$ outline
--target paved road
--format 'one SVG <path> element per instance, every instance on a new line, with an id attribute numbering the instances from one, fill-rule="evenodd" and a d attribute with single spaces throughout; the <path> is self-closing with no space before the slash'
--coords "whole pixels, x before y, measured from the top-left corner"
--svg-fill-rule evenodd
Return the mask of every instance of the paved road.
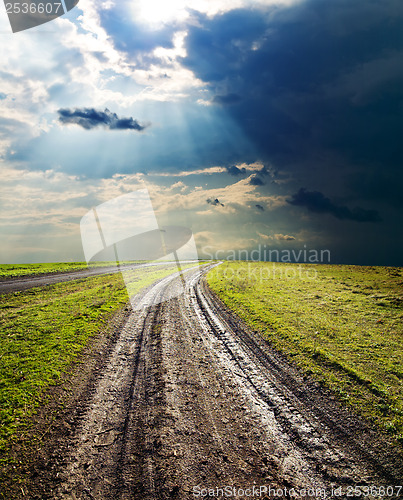
<path id="1" fill-rule="evenodd" d="M 37 275 L 5 280 L 0 280 L 0 295 L 19 291 L 23 291 L 31 288 L 44 286 L 53 284 L 81 279 L 108 274 L 120 273 L 121 269 L 126 270 L 154 266 L 158 266 L 170 264 L 175 264 L 175 262 L 166 262 L 155 262 L 143 264 L 125 265 L 119 269 L 115 266 L 91 268 L 76 271 L 57 273 L 51 273 L 43 275 Z M 180 261 L 184 264 L 195 262 L 193 261 Z"/>
<path id="2" fill-rule="evenodd" d="M 41 484 L 46 484 L 41 498 L 63 499 L 134 500 L 213 498 L 276 498 L 263 494 L 265 488 L 281 492 L 287 498 L 332 498 L 332 489 L 342 493 L 338 498 L 354 498 L 353 489 L 358 483 L 361 487 L 398 484 L 399 472 L 387 450 L 367 426 L 344 410 L 316 384 L 307 381 L 265 342 L 223 306 L 207 288 L 200 268 L 186 271 L 185 292 L 172 299 L 172 288 L 184 286 L 176 274 L 162 279 L 137 297 L 138 308 L 127 319 L 88 400 L 79 402 L 76 418 L 69 423 L 70 433 L 48 461 Z M 365 497 L 379 500 L 379 494 Z"/>

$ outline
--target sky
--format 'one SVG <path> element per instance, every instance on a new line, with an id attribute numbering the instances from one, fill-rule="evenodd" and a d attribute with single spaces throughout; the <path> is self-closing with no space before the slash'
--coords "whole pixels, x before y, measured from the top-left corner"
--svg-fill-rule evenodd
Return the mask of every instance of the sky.
<path id="1" fill-rule="evenodd" d="M 251 255 L 253 250 L 277 250 L 283 254 L 304 250 L 329 251 L 330 263 L 403 266 L 403 120 L 403 2 L 397 0 L 189 0 L 82 0 L 68 14 L 29 30 L 12 33 L 5 9 L 0 6 L 0 263 L 84 261 L 79 222 L 93 208 L 128 193 L 147 188 L 158 225 L 183 226 L 192 230 L 200 258 Z"/>

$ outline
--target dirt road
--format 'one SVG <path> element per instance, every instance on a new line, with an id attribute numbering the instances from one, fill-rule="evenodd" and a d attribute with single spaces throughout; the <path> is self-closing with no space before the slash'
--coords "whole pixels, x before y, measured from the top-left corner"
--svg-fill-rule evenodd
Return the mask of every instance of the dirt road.
<path id="1" fill-rule="evenodd" d="M 207 288 L 202 277 L 203 272 L 198 270 L 187 271 L 187 292 L 164 303 L 163 298 L 169 288 L 180 285 L 178 278 L 169 277 L 159 281 L 139 298 L 145 305 L 153 301 L 156 305 L 134 311 L 123 326 L 103 370 L 98 375 L 88 400 L 80 402 L 76 415 L 66 424 L 70 429 L 63 443 L 53 450 L 40 482 L 44 490 L 34 498 L 110 500 L 114 499 L 137 500 L 211 498 L 277 498 L 326 498 L 353 498 L 356 485 L 376 487 L 365 498 L 383 498 L 378 488 L 382 485 L 398 486 L 399 470 L 384 445 L 368 427 L 340 407 L 335 400 L 315 383 L 307 381 L 280 356 L 220 304 Z"/>

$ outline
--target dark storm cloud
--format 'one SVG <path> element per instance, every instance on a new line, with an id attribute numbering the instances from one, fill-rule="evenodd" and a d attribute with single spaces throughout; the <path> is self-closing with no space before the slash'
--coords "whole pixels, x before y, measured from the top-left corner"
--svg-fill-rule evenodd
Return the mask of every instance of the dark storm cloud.
<path id="1" fill-rule="evenodd" d="M 271 179 L 275 179 L 277 178 L 279 173 L 277 169 L 270 165 L 269 166 L 265 165 L 258 171 L 258 172 L 259 175 L 263 176 L 267 176 L 273 178 Z"/>
<path id="2" fill-rule="evenodd" d="M 215 95 L 212 101 L 212 102 L 216 104 L 227 105 L 231 105 L 237 103 L 241 100 L 241 98 L 238 94 L 230 93 L 232 94 L 220 95 Z"/>
<path id="3" fill-rule="evenodd" d="M 401 114 L 403 95 L 403 3 L 399 0 L 386 0 L 382 2 L 370 2 L 366 0 L 327 2 L 323 0 L 308 0 L 287 8 L 271 7 L 266 10 L 234 10 L 213 18 L 199 16 L 198 24 L 190 28 L 186 41 L 187 55 L 182 62 L 195 72 L 196 76 L 208 83 L 215 96 L 213 102 L 221 103 L 223 86 L 227 96 L 242 96 L 225 108 L 259 149 L 263 157 L 280 169 L 285 166 L 299 171 L 302 176 L 318 167 L 316 158 L 325 156 L 329 164 L 328 177 L 333 174 L 332 158 L 340 159 L 347 170 L 351 164 L 360 165 L 365 174 L 378 168 L 391 171 L 399 169 L 403 158 Z"/>
<path id="4" fill-rule="evenodd" d="M 258 172 L 260 175 L 265 176 L 271 175 L 271 174 L 267 168 L 266 166 L 263 166 Z"/>
<path id="5" fill-rule="evenodd" d="M 264 207 L 262 206 L 263 205 L 257 204 L 255 206 L 258 210 L 263 212 L 264 211 L 265 211 Z"/>
<path id="6" fill-rule="evenodd" d="M 224 204 L 220 202 L 217 198 L 213 200 L 210 198 L 209 197 L 206 201 L 207 203 L 212 205 L 215 206 L 220 206 L 224 207 Z"/>
<path id="7" fill-rule="evenodd" d="M 141 124 L 136 120 L 132 118 L 119 118 L 117 114 L 111 112 L 107 109 L 104 111 L 99 111 L 93 108 L 83 108 L 74 110 L 66 109 L 58 109 L 59 121 L 64 124 L 76 124 L 87 130 L 89 130 L 101 126 L 103 126 L 112 130 L 132 130 L 141 131 L 147 127 Z"/>
<path id="8" fill-rule="evenodd" d="M 249 180 L 249 184 L 255 186 L 262 186 L 265 184 L 264 182 L 258 175 L 254 174 L 250 176 Z"/>
<path id="9" fill-rule="evenodd" d="M 345 206 L 338 205 L 334 203 L 320 192 L 316 191 L 310 192 L 302 188 L 296 194 L 292 195 L 292 199 L 286 201 L 292 205 L 306 207 L 309 211 L 322 214 L 327 213 L 341 220 L 350 220 L 358 222 L 378 222 L 381 220 L 377 211 L 373 210 L 366 210 L 359 207 L 356 207 L 352 210 Z"/>
<path id="10" fill-rule="evenodd" d="M 368 172 L 368 174 L 364 176 L 359 173 L 353 173 L 347 177 L 347 184 L 355 191 L 359 192 L 363 199 L 378 202 L 391 204 L 393 208 L 402 210 L 403 204 L 403 197 L 402 193 L 403 179 L 403 171 L 387 173 L 380 171 Z"/>
<path id="11" fill-rule="evenodd" d="M 314 186 L 317 192 L 327 194 L 312 199 L 309 192 L 300 192 L 294 199 L 301 207 L 301 219 L 287 219 L 293 231 L 295 221 L 308 232 L 319 234 L 329 247 L 334 248 L 337 262 L 346 262 L 403 265 L 403 237 L 395 231 L 401 225 L 403 202 L 403 143 L 401 139 L 403 131 L 403 2 L 399 0 L 370 1 L 366 0 L 304 0 L 293 5 L 234 10 L 214 17 L 200 16 L 189 30 L 185 42 L 186 56 L 182 61 L 197 77 L 205 82 L 213 100 L 215 95 L 238 95 L 242 98 L 230 106 L 212 105 L 232 120 L 257 149 L 256 159 L 276 170 L 267 169 L 269 176 L 256 172 L 267 184 L 262 190 L 272 190 L 284 195 L 285 183 L 295 192 L 302 186 Z M 319 213 L 333 214 L 332 218 L 319 217 L 303 218 L 303 206 Z M 338 220 L 379 221 L 378 213 L 383 213 L 383 221 L 377 224 L 340 224 Z M 374 240 L 384 241 L 387 252 L 372 244 Z M 361 209 L 356 207 L 371 207 L 374 211 Z"/>
<path id="12" fill-rule="evenodd" d="M 233 176 L 238 176 L 243 174 L 246 173 L 246 169 L 244 167 L 240 168 L 234 165 L 232 166 L 227 166 L 226 168 L 228 173 Z"/>

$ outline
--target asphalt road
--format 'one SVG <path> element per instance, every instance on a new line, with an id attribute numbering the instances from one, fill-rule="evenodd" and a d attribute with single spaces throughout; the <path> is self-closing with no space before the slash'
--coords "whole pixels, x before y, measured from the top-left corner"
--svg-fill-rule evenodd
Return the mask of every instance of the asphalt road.
<path id="1" fill-rule="evenodd" d="M 117 266 L 90 268 L 82 270 L 76 271 L 56 273 L 51 273 L 40 275 L 27 276 L 25 277 L 0 280 L 0 295 L 14 292 L 27 290 L 35 287 L 39 287 L 70 281 L 108 274 L 113 274 L 121 272 L 121 270 L 128 270 L 132 269 L 171 264 L 175 264 L 176 262 L 162 261 L 143 264 L 123 265 L 119 270 Z M 184 264 L 195 262 L 193 261 L 180 261 Z"/>

